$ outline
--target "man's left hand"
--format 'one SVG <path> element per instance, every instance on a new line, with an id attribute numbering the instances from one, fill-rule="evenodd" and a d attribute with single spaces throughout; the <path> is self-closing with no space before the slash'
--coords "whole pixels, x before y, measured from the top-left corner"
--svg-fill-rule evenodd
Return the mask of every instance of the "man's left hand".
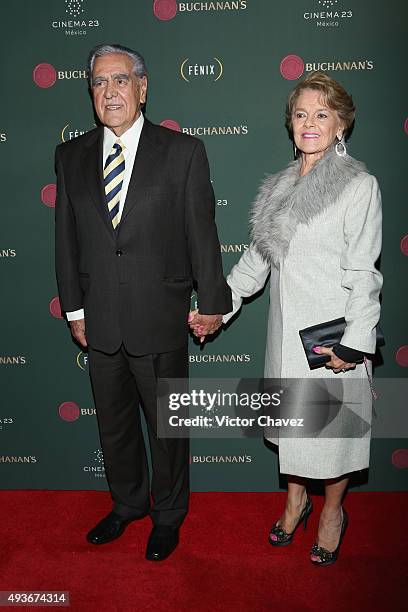
<path id="1" fill-rule="evenodd" d="M 321 347 L 314 347 L 313 349 L 316 353 L 329 355 L 331 357 L 330 361 L 325 364 L 326 368 L 331 368 L 335 373 L 344 372 L 348 370 L 356 368 L 356 363 L 349 363 L 344 361 L 337 357 L 331 348 Z"/>
<path id="2" fill-rule="evenodd" d="M 222 323 L 222 315 L 216 314 L 208 315 L 199 313 L 198 309 L 189 313 L 188 321 L 190 328 L 193 332 L 195 336 L 200 338 L 200 342 L 204 342 L 206 335 L 212 334 L 219 329 Z"/>

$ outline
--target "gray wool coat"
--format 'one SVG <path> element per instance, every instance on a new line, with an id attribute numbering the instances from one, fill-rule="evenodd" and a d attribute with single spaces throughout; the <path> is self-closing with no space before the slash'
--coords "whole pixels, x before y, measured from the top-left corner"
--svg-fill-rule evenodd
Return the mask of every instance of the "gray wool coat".
<path id="1" fill-rule="evenodd" d="M 351 348 L 370 354 L 375 352 L 375 330 L 380 314 L 379 296 L 382 285 L 382 276 L 375 266 L 381 250 L 381 229 L 382 225 L 381 198 L 377 180 L 367 172 L 363 164 L 349 156 L 339 157 L 332 147 L 307 175 L 300 177 L 300 161 L 293 162 L 284 170 L 265 179 L 254 203 L 251 216 L 252 243 L 226 279 L 233 293 L 233 311 L 223 317 L 226 323 L 241 307 L 243 298 L 253 295 L 263 287 L 270 274 L 270 302 L 266 345 L 265 378 L 336 379 L 336 385 L 344 386 L 341 396 L 348 408 L 367 423 L 371 422 L 371 395 L 365 364 L 358 364 L 356 369 L 343 374 L 335 374 L 328 368 L 309 369 L 299 335 L 299 329 L 344 316 L 347 324 L 341 343 Z M 339 411 L 334 435 L 302 437 L 281 437 L 270 440 L 279 444 L 280 471 L 287 474 L 320 479 L 332 478 L 369 467 L 370 430 L 360 437 L 347 437 L 344 413 Z M 305 410 L 301 401 L 298 410 L 299 415 Z M 371 374 L 371 362 L 367 368 Z"/>

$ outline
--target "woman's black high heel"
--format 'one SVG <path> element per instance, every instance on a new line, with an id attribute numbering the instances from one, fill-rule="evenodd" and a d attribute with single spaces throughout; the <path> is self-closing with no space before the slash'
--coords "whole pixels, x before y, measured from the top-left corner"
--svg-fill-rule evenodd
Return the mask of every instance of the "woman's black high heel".
<path id="1" fill-rule="evenodd" d="M 340 536 L 338 544 L 335 550 L 331 552 L 324 548 L 319 546 L 315 543 L 312 548 L 310 554 L 316 556 L 320 558 L 320 561 L 312 560 L 311 561 L 314 565 L 325 566 L 330 565 L 336 562 L 339 554 L 341 544 L 348 524 L 348 516 L 345 510 L 342 508 L 343 517 L 342 522 Z"/>
<path id="2" fill-rule="evenodd" d="M 307 495 L 306 504 L 293 531 L 291 533 L 287 533 L 281 526 L 276 523 L 272 526 L 269 536 L 269 543 L 274 546 L 286 546 L 290 544 L 299 525 L 303 522 L 304 526 L 304 529 L 306 529 L 309 516 L 311 515 L 313 508 L 312 501 Z M 276 537 L 276 539 L 272 539 L 272 535 Z"/>

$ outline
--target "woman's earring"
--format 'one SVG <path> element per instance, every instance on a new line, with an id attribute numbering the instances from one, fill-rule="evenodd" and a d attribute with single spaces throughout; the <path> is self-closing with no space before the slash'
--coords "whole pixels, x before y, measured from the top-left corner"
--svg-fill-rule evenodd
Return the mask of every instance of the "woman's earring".
<path id="1" fill-rule="evenodd" d="M 347 150 L 345 144 L 343 140 L 343 135 L 339 138 L 337 135 L 338 141 L 335 146 L 335 151 L 338 156 L 343 157 L 347 154 Z"/>
<path id="2" fill-rule="evenodd" d="M 294 145 L 294 158 L 297 159 L 297 148 L 295 144 Z"/>

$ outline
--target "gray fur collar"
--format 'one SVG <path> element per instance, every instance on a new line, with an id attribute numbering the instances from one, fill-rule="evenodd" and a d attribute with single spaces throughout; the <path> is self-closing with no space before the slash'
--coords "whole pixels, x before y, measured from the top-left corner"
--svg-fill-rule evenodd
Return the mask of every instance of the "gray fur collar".
<path id="1" fill-rule="evenodd" d="M 298 223 L 307 224 L 314 218 L 335 203 L 349 182 L 359 174 L 367 171 L 363 163 L 356 160 L 350 156 L 338 157 L 333 146 L 315 165 L 305 176 L 300 177 L 300 160 L 293 161 L 283 170 L 276 174 L 267 176 L 260 188 L 252 208 L 250 221 L 251 229 L 251 237 L 258 250 L 265 260 L 278 266 L 279 260 L 287 255 L 290 242 L 295 233 Z"/>

